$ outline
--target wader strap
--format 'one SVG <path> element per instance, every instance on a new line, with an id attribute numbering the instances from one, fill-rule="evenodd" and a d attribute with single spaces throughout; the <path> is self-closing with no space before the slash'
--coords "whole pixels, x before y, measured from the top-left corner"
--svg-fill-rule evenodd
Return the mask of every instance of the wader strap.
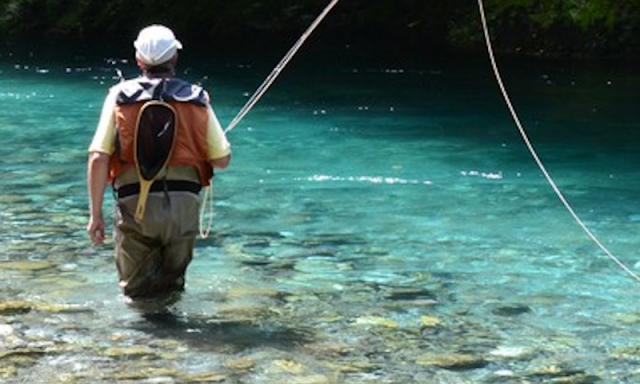
<path id="1" fill-rule="evenodd" d="M 150 186 L 149 192 L 161 192 L 165 191 L 172 192 L 190 192 L 198 195 L 202 187 L 200 183 L 183 180 L 157 180 Z M 115 193 L 119 199 L 139 194 L 140 192 L 140 183 L 134 183 L 121 186 Z"/>

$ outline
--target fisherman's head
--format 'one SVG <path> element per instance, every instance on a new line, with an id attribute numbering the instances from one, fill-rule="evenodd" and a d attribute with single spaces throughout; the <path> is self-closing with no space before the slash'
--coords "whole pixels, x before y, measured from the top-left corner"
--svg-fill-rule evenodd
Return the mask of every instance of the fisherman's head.
<path id="1" fill-rule="evenodd" d="M 134 44 L 136 51 L 136 57 L 139 67 L 144 71 L 153 74 L 172 72 L 176 64 L 178 55 L 178 50 L 182 48 L 182 44 L 176 38 L 172 30 L 162 25 L 151 25 L 141 30 Z"/>

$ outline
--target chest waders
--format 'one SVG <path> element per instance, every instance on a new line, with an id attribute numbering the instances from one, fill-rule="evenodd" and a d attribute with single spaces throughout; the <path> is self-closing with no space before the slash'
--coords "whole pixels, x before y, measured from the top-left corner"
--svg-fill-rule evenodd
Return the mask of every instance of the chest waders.
<path id="1" fill-rule="evenodd" d="M 144 218 L 147 199 L 151 186 L 156 179 L 166 168 L 174 148 L 176 140 L 178 127 L 178 115 L 173 107 L 164 101 L 156 100 L 150 100 L 143 105 L 139 112 L 135 129 L 134 144 L 134 161 L 140 186 L 140 190 L 135 215 L 135 220 L 140 223 Z"/>

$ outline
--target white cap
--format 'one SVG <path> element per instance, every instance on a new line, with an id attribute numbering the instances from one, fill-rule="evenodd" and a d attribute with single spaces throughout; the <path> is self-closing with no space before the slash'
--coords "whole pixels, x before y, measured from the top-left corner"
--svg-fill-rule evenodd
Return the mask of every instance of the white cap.
<path id="1" fill-rule="evenodd" d="M 176 38 L 173 32 L 167 27 L 160 25 L 152 25 L 141 30 L 136 41 L 133 43 L 136 50 L 136 58 L 146 64 L 154 66 L 164 63 L 172 59 L 177 52 L 177 50 L 182 48 L 182 44 Z"/>

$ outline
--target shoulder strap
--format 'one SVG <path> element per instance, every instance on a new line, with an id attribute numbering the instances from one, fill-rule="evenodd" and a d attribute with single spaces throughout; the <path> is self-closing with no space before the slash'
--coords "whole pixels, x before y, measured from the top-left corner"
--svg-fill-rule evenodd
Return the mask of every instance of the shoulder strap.
<path id="1" fill-rule="evenodd" d="M 204 106 L 208 104 L 209 100 L 207 94 L 202 87 L 190 83 L 181 79 L 176 78 L 162 79 L 150 79 L 144 78 L 133 79 L 119 85 L 119 91 L 116 98 L 116 103 L 120 105 L 134 103 L 156 100 L 172 101 L 188 103 L 192 103 Z"/>

